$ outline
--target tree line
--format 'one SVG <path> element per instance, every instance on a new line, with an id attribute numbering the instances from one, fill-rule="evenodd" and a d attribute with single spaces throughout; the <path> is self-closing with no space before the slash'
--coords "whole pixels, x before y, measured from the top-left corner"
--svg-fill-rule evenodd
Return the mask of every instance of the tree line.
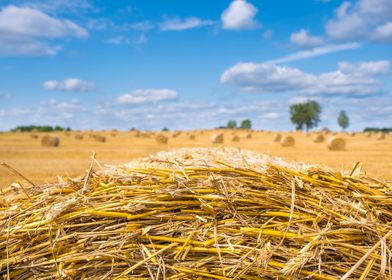
<path id="1" fill-rule="evenodd" d="M 66 128 L 59 126 L 49 126 L 45 125 L 45 126 L 34 125 L 31 125 L 27 126 L 18 126 L 13 129 L 11 129 L 11 132 L 47 132 L 66 131 L 71 131 L 71 128 L 67 127 Z"/>

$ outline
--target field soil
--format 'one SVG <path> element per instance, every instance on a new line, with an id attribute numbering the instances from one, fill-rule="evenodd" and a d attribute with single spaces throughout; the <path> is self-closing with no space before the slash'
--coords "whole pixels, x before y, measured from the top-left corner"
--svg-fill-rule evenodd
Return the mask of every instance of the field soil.
<path id="1" fill-rule="evenodd" d="M 86 173 L 90 165 L 92 152 L 95 152 L 100 165 L 125 163 L 135 158 L 147 156 L 158 151 L 184 147 L 237 147 L 284 158 L 284 159 L 302 162 L 310 164 L 319 164 L 330 167 L 336 170 L 350 170 L 357 161 L 362 161 L 364 171 L 369 175 L 387 181 L 392 181 L 392 135 L 388 135 L 382 140 L 377 140 L 376 134 L 368 137 L 360 133 L 353 136 L 348 134 L 337 134 L 346 140 L 347 144 L 345 151 L 329 151 L 326 142 L 320 143 L 313 143 L 314 133 L 309 135 L 297 132 L 292 133 L 286 132 L 280 134 L 294 136 L 296 142 L 294 147 L 282 147 L 279 143 L 273 142 L 275 132 L 224 130 L 224 144 L 212 144 L 212 136 L 223 131 L 206 130 L 191 132 L 171 132 L 159 133 L 168 137 L 168 144 L 157 144 L 155 138 L 158 133 L 149 133 L 140 135 L 136 132 L 92 132 L 70 133 L 61 132 L 48 134 L 61 138 L 60 147 L 42 147 L 41 138 L 49 133 L 36 133 L 38 139 L 33 139 L 30 133 L 0 133 L 0 163 L 6 163 L 37 184 L 57 182 L 59 176 L 80 177 Z M 13 182 L 18 181 L 23 182 L 22 178 L 0 165 L 0 188 L 8 186 Z M 91 134 L 98 134 L 106 137 L 106 142 L 97 142 Z M 75 140 L 75 134 L 83 134 L 83 140 Z M 233 142 L 232 138 L 236 135 L 240 136 L 239 142 Z M 247 134 L 253 135 L 250 139 L 246 138 Z M 190 135 L 194 135 L 195 139 L 191 139 Z M 331 136 L 327 134 L 326 139 Z"/>

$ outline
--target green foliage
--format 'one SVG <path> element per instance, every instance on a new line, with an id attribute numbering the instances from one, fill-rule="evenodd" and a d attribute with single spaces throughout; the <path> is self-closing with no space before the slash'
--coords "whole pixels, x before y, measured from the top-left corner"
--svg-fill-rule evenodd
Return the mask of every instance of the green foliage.
<path id="1" fill-rule="evenodd" d="M 55 127 L 49 126 L 41 126 L 32 125 L 28 126 L 18 126 L 10 131 L 14 132 L 18 131 L 23 132 L 47 132 L 62 131 L 66 130 L 67 131 L 71 131 L 71 128 L 68 127 L 64 129 L 63 127 L 59 126 L 53 126 Z"/>
<path id="2" fill-rule="evenodd" d="M 341 110 L 343 111 L 340 111 L 338 118 L 338 123 L 340 127 L 344 130 L 349 126 L 349 119 L 345 111 Z"/>
<path id="3" fill-rule="evenodd" d="M 296 130 L 303 130 L 305 127 L 307 131 L 317 126 L 320 121 L 321 107 L 316 101 L 309 100 L 303 103 L 294 104 L 290 106 L 290 119 L 292 123 L 296 125 Z"/>
<path id="4" fill-rule="evenodd" d="M 384 127 L 386 128 L 380 128 L 370 127 L 366 127 L 364 130 L 364 132 L 380 132 L 387 133 L 392 132 L 392 127 L 388 128 Z"/>
<path id="5" fill-rule="evenodd" d="M 161 130 L 164 132 L 166 132 L 170 130 L 166 127 L 165 127 Z"/>
<path id="6" fill-rule="evenodd" d="M 241 126 L 239 126 L 243 129 L 251 129 L 252 127 L 252 125 L 251 120 L 247 119 L 245 119 L 241 122 Z"/>
<path id="7" fill-rule="evenodd" d="M 230 120 L 227 125 L 227 128 L 232 129 L 237 128 L 237 124 L 235 120 Z"/>

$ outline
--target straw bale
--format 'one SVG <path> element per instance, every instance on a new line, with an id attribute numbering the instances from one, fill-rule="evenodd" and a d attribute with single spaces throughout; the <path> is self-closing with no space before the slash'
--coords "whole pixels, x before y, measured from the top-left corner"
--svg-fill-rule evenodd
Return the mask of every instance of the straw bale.
<path id="1" fill-rule="evenodd" d="M 223 144 L 224 140 L 224 134 L 222 133 L 218 133 L 220 134 L 216 134 L 212 136 L 212 143 L 215 144 Z"/>
<path id="2" fill-rule="evenodd" d="M 232 137 L 232 142 L 240 142 L 240 137 L 237 135 L 236 135 Z"/>
<path id="3" fill-rule="evenodd" d="M 246 139 L 251 139 L 252 138 L 252 134 L 250 133 L 246 135 Z"/>
<path id="4" fill-rule="evenodd" d="M 41 142 L 42 146 L 47 147 L 58 147 L 60 143 L 60 139 L 61 138 L 52 136 L 46 135 L 41 138 Z"/>
<path id="5" fill-rule="evenodd" d="M 275 134 L 273 138 L 273 142 L 280 142 L 282 138 L 282 135 L 278 133 L 279 134 Z"/>
<path id="6" fill-rule="evenodd" d="M 91 174 L 82 180 L 68 180 L 61 183 L 27 188 L 23 192 L 20 187 L 3 192 L 0 203 L 0 275 L 5 279 L 230 279 L 315 279 L 324 280 L 347 279 L 377 279 L 392 272 L 389 262 L 392 231 L 390 225 L 392 210 L 389 202 L 391 185 L 358 172 L 339 172 L 323 167 L 288 162 L 252 152 L 226 149 L 184 149 L 160 153 L 119 166 L 113 166 Z"/>
<path id="7" fill-rule="evenodd" d="M 167 144 L 168 142 L 168 137 L 165 136 L 161 134 L 158 134 L 155 139 L 157 144 Z"/>
<path id="8" fill-rule="evenodd" d="M 327 145 L 329 150 L 338 151 L 346 150 L 345 149 L 346 145 L 346 141 L 342 138 L 340 137 L 334 136 L 330 138 L 329 137 Z"/>
<path id="9" fill-rule="evenodd" d="M 34 139 L 38 139 L 39 137 L 37 134 L 33 133 L 31 135 L 30 133 L 30 138 Z"/>
<path id="10" fill-rule="evenodd" d="M 285 136 L 281 139 L 281 146 L 284 147 L 293 147 L 295 144 L 295 138 L 293 136 L 289 135 Z"/>
<path id="11" fill-rule="evenodd" d="M 196 138 L 195 134 L 191 134 L 189 137 L 190 140 L 195 140 Z"/>
<path id="12" fill-rule="evenodd" d="M 320 134 L 318 134 L 313 138 L 313 142 L 316 143 L 321 143 L 325 141 L 325 139 L 324 135 Z"/>
<path id="13" fill-rule="evenodd" d="M 75 139 L 78 140 L 83 140 L 83 135 L 81 134 L 75 134 Z"/>
<path id="14" fill-rule="evenodd" d="M 102 135 L 97 134 L 95 135 L 94 136 L 94 140 L 97 142 L 103 143 L 106 142 L 106 137 Z"/>

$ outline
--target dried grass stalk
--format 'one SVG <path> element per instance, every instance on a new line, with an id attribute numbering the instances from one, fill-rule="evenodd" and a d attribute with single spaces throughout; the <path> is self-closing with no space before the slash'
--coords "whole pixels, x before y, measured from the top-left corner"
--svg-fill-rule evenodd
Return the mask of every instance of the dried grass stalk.
<path id="1" fill-rule="evenodd" d="M 0 202 L 0 276 L 6 279 L 239 279 L 375 279 L 383 276 L 388 280 L 391 272 L 390 256 L 392 208 L 391 185 L 361 174 L 335 172 L 321 167 L 289 163 L 250 152 L 226 149 L 186 149 L 162 153 L 121 166 L 108 168 L 98 173 L 90 173 L 85 179 L 78 181 L 69 180 L 64 183 L 27 189 L 28 197 L 18 188 L 3 192 Z"/>

